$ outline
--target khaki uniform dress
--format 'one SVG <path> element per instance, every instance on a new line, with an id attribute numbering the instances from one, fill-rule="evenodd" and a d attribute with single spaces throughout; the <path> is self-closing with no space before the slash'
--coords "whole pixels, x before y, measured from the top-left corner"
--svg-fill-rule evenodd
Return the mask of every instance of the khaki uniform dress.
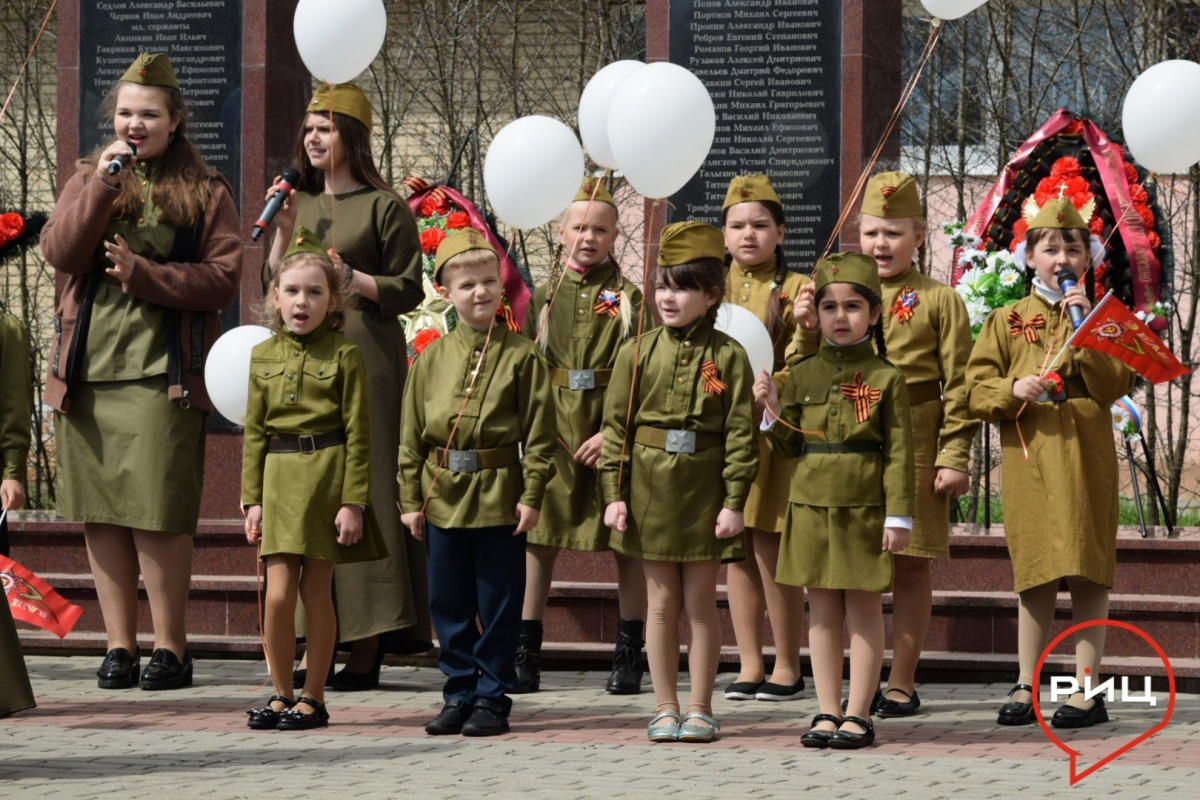
<path id="1" fill-rule="evenodd" d="M 370 499 L 370 443 L 371 429 L 364 364 L 356 347 L 324 322 L 312 332 L 299 337 L 286 330 L 253 348 L 243 455 L 243 506 L 263 505 L 261 555 L 294 554 L 340 563 L 384 558 L 388 554 Z M 270 439 L 323 434 L 344 431 L 346 442 L 306 452 L 269 453 Z M 354 546 L 338 545 L 335 519 L 343 504 L 364 505 L 363 536 Z"/>
<path id="2" fill-rule="evenodd" d="M 777 420 L 768 433 L 774 450 L 787 458 L 800 456 L 791 487 L 790 502 L 775 579 L 780 583 L 824 589 L 850 589 L 882 593 L 892 590 L 894 573 L 892 555 L 882 549 L 883 530 L 887 516 L 912 516 L 914 489 L 913 453 L 906 382 L 899 369 L 875 353 L 871 340 L 841 348 L 822 341 L 818 353 L 793 366 L 780 401 L 783 420 L 802 430 L 823 432 L 823 436 L 801 436 Z"/>
<path id="3" fill-rule="evenodd" d="M 139 162 L 134 168 L 144 190 L 144 208 L 140 218 L 113 218 L 107 225 L 95 254 L 95 269 L 101 271 L 90 320 L 78 385 L 72 387 L 71 413 L 55 415 L 58 515 L 73 522 L 96 523 L 193 535 L 198 521 L 203 482 L 205 447 L 204 412 L 167 401 L 168 357 L 165 327 L 166 308 L 123 291 L 120 281 L 102 272 L 113 263 L 106 258 L 103 241 L 113 241 L 120 233 L 133 253 L 156 263 L 168 260 L 175 242 L 176 227 L 160 222 L 160 211 L 151 197 L 157 175 L 153 163 Z"/>
<path id="4" fill-rule="evenodd" d="M 898 275 L 882 279 L 883 320 L 888 360 L 903 372 L 908 385 L 912 426 L 912 438 L 916 477 L 915 511 L 910 545 L 900 554 L 929 558 L 949 558 L 949 497 L 933 491 L 937 470 L 944 467 L 967 472 L 972 444 L 980 423 L 970 416 L 966 392 L 966 365 L 972 348 L 971 327 L 965 304 L 954 289 L 910 267 Z M 896 302 L 903 297 L 908 306 L 899 310 Z"/>
<path id="5" fill-rule="evenodd" d="M 528 533 L 528 543 L 592 552 L 608 550 L 609 529 L 604 525 L 604 504 L 596 470 L 574 461 L 573 455 L 584 441 L 601 431 L 605 394 L 620 347 L 627 337 L 623 316 L 611 302 L 623 292 L 631 304 L 629 332 L 635 332 L 642 305 L 641 292 L 630 282 L 622 278 L 617 264 L 610 260 L 580 273 L 565 266 L 562 281 L 550 312 L 547 332 L 542 332 L 560 441 L 555 450 L 555 471 L 548 484 L 538 527 Z M 536 337 L 551 285 L 538 286 L 529 305 L 523 332 L 531 338 Z M 593 370 L 594 389 L 574 389 L 571 384 L 571 371 Z M 653 318 L 647 315 L 646 326 L 653 326 Z M 577 384 L 587 376 L 576 375 Z"/>
<path id="6" fill-rule="evenodd" d="M 755 435 L 760 451 L 760 468 L 749 494 L 745 509 L 745 523 L 747 528 L 776 533 L 782 531 L 788 504 L 788 497 L 795 460 L 782 458 L 773 452 L 765 435 L 756 428 Z M 782 284 L 780 298 L 780 316 L 786 326 L 775 342 L 774 378 L 780 390 L 787 381 L 789 359 L 817 352 L 818 333 L 799 329 L 792 314 L 792 307 L 801 287 L 812 282 L 810 278 L 790 271 Z M 777 262 L 773 259 L 748 269 L 735 261 L 731 263 L 728 274 L 726 301 L 750 310 L 765 324 Z"/>
<path id="7" fill-rule="evenodd" d="M 0 315 L 0 454 L 3 458 L 3 479 L 25 481 L 31 434 L 30 424 L 31 398 L 28 344 L 21 323 L 10 314 L 4 313 Z M 35 702 L 8 602 L 0 589 L 0 717 L 33 707 Z"/>
<path id="8" fill-rule="evenodd" d="M 461 323 L 447 336 L 434 341 L 415 359 L 404 397 L 402 438 L 399 463 L 399 491 L 404 514 L 424 510 L 428 521 L 441 529 L 478 528 L 516 525 L 518 503 L 540 510 L 552 472 L 556 450 L 554 404 L 550 401 L 548 370 L 532 342 L 497 323 L 479 374 L 454 436 L 452 450 L 478 450 L 479 470 L 472 472 L 442 469 L 430 495 L 440 450 L 447 444 L 487 336 Z M 522 446 L 516 461 L 506 456 L 508 448 Z M 485 466 L 490 457 L 507 462 L 495 467 Z"/>
<path id="9" fill-rule="evenodd" d="M 646 560 L 680 562 L 744 559 L 744 538 L 717 539 L 715 535 L 716 520 L 723 507 L 742 512 L 759 466 L 759 453 L 753 430 L 753 377 L 743 348 L 704 318 L 688 330 L 663 327 L 642 336 L 632 420 L 626 426 L 637 341 L 626 342 L 619 354 L 605 405 L 605 433 L 600 474 L 606 502 L 628 502 L 627 531 L 612 531 L 610 547 L 617 552 Z M 667 451 L 667 447 L 683 438 L 672 431 L 687 431 L 695 435 L 695 453 Z M 702 370 L 709 362 L 717 367 L 713 377 L 725 385 L 719 392 L 707 390 Z"/>
<path id="10" fill-rule="evenodd" d="M 1110 405 L 1133 389 L 1136 374 L 1119 360 L 1091 349 L 1069 349 L 1053 369 L 1063 378 L 1068 400 L 1031 403 L 1018 418 L 1030 456 L 1025 461 L 1015 421 L 1023 403 L 1012 395 L 1014 380 L 1040 373 L 1049 346 L 1057 353 L 1071 333 L 1071 322 L 1060 306 L 1035 293 L 1010 306 L 994 310 L 985 323 L 968 363 L 967 382 L 971 412 L 984 421 L 999 423 L 1003 456 L 1002 483 L 1005 518 L 1004 531 L 1014 570 L 1015 593 L 1067 576 L 1081 576 L 1111 589 L 1115 576 L 1119 483 Z M 1012 313 L 1019 315 L 1019 327 L 1009 322 Z M 1034 335 L 1031 343 L 1024 334 L 1028 326 Z M 1045 327 L 1036 327 L 1040 315 Z"/>
<path id="11" fill-rule="evenodd" d="M 371 497 L 389 553 L 386 559 L 338 566 L 334 583 L 340 642 L 351 642 L 383 633 L 382 651 L 404 655 L 432 648 L 428 607 L 428 586 L 423 545 L 407 535 L 398 518 L 396 484 L 396 462 L 400 438 L 400 405 L 407 369 L 407 346 L 397 317 L 414 309 L 423 299 L 419 239 L 415 219 L 400 198 L 369 187 L 337 196 L 336 212 L 332 209 L 332 197 L 323 193 L 297 192 L 294 199 L 297 207 L 296 224 L 316 233 L 327 247 L 335 247 L 334 217 L 336 213 L 336 250 L 352 269 L 375 278 L 379 292 L 379 303 L 360 298 L 356 308 L 347 311 L 344 335 L 357 345 L 367 369 L 371 423 Z M 269 264 L 264 264 L 262 277 L 265 291 L 271 279 Z"/>

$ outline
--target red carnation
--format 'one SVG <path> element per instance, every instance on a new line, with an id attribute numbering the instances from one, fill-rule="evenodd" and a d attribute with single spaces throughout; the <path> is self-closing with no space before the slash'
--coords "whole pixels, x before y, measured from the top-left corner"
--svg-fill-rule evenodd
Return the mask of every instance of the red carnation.
<path id="1" fill-rule="evenodd" d="M 1123 162 L 1125 159 L 1126 153 L 1123 147 L 1119 144 L 1113 143 L 1112 146 L 1113 148 L 1120 157 Z"/>
<path id="2" fill-rule="evenodd" d="M 434 328 L 426 328 L 418 332 L 413 342 L 413 349 L 416 354 L 419 354 L 427 348 L 429 344 L 438 339 L 443 335 Z"/>
<path id="3" fill-rule="evenodd" d="M 435 255 L 439 245 L 447 236 L 446 232 L 437 228 L 431 228 L 420 234 L 420 240 L 423 251 L 430 255 Z"/>
<path id="4" fill-rule="evenodd" d="M 1132 164 L 1127 162 L 1124 164 L 1127 181 L 1131 186 L 1139 182 L 1139 178 L 1137 168 Z"/>
<path id="5" fill-rule="evenodd" d="M 1084 121 L 1080 119 L 1074 119 L 1064 128 L 1063 133 L 1069 135 L 1076 135 L 1081 133 L 1084 129 Z"/>
<path id="6" fill-rule="evenodd" d="M 25 228 L 25 221 L 21 214 L 13 212 L 0 214 L 0 246 L 6 245 L 21 235 Z"/>
<path id="7" fill-rule="evenodd" d="M 1151 230 L 1154 228 L 1155 222 L 1154 214 L 1148 206 L 1144 204 L 1135 204 L 1135 212 L 1140 216 L 1146 229 Z"/>
<path id="8" fill-rule="evenodd" d="M 1098 214 L 1093 216 L 1088 225 L 1090 232 L 1098 236 L 1103 236 L 1105 226 L 1103 219 Z"/>
<path id="9" fill-rule="evenodd" d="M 452 230 L 466 228 L 470 227 L 470 216 L 465 212 L 460 211 L 450 212 L 446 222 L 447 228 Z"/>
<path id="10" fill-rule="evenodd" d="M 440 192 L 432 192 L 422 199 L 418 211 L 419 216 L 424 217 L 430 217 L 444 214 L 449 211 L 449 200 Z"/>
<path id="11" fill-rule="evenodd" d="M 1139 184 L 1131 185 L 1130 194 L 1132 201 L 1136 204 L 1147 205 L 1149 201 L 1148 194 L 1144 187 Z"/>
<path id="12" fill-rule="evenodd" d="M 1069 156 L 1058 159 L 1051 168 L 1051 177 L 1068 178 L 1081 176 L 1082 172 L 1082 166 L 1078 160 Z"/>
<path id="13" fill-rule="evenodd" d="M 1015 222 L 1012 229 L 1013 233 L 1013 238 L 1009 248 L 1011 252 L 1015 252 L 1018 245 L 1025 240 L 1029 223 L 1022 217 Z"/>
<path id="14" fill-rule="evenodd" d="M 1148 241 L 1153 251 L 1158 252 L 1161 245 L 1161 238 L 1156 231 L 1150 230 L 1147 234 Z"/>
<path id="15" fill-rule="evenodd" d="M 1057 372 L 1051 371 L 1042 376 L 1045 381 L 1051 385 L 1048 391 L 1051 396 L 1057 395 L 1063 391 L 1064 387 L 1064 382 L 1062 377 Z"/>

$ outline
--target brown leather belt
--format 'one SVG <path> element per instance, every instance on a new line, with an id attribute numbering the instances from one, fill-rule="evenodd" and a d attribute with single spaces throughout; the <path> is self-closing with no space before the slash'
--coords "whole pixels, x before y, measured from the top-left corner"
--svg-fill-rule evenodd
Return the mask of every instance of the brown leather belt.
<path id="1" fill-rule="evenodd" d="M 611 382 L 612 370 L 572 370 L 556 368 L 551 371 L 551 386 L 564 387 L 576 391 L 583 391 L 607 386 Z"/>
<path id="2" fill-rule="evenodd" d="M 908 393 L 910 406 L 934 400 L 942 399 L 941 382 L 936 380 L 917 383 L 908 385 Z"/>
<path id="3" fill-rule="evenodd" d="M 485 469 L 494 469 L 519 463 L 521 459 L 521 452 L 519 443 L 495 448 L 476 450 L 457 450 L 438 447 L 430 451 L 428 458 L 429 463 L 435 466 L 442 464 L 450 471 L 461 473 L 473 473 Z"/>
<path id="4" fill-rule="evenodd" d="M 648 426 L 638 426 L 635 436 L 635 443 L 675 453 L 690 453 L 724 446 L 725 441 L 722 435 L 716 433 L 661 429 Z"/>
<path id="5" fill-rule="evenodd" d="M 268 446 L 268 453 L 292 453 L 299 452 L 307 454 L 326 448 L 336 446 L 346 442 L 346 436 L 344 431 L 339 430 L 315 435 L 302 435 L 298 437 L 271 437 Z"/>

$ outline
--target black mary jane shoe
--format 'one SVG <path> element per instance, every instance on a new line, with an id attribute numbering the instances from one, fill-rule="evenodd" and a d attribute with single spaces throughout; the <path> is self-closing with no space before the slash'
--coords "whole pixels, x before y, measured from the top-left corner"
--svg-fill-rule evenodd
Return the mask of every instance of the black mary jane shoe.
<path id="1" fill-rule="evenodd" d="M 871 720 L 851 715 L 847 715 L 843 717 L 842 723 L 851 722 L 859 725 L 865 729 L 865 733 L 857 733 L 845 730 L 841 728 L 829 735 L 828 746 L 835 749 L 858 749 L 866 747 L 874 743 L 875 739 L 875 732 Z"/>
<path id="2" fill-rule="evenodd" d="M 456 735 L 462 733 L 464 726 L 471 717 L 473 710 L 471 704 L 463 700 L 452 700 L 446 702 L 438 716 L 425 724 L 424 728 L 426 733 L 430 735 Z"/>
<path id="3" fill-rule="evenodd" d="M 839 726 L 843 720 L 831 714 L 817 714 L 813 719 L 809 730 L 799 738 L 803 747 L 822 749 L 828 747 L 830 738 L 836 731 L 816 730 L 816 725 L 822 722 L 832 722 Z"/>
<path id="4" fill-rule="evenodd" d="M 883 695 L 873 713 L 882 718 L 910 717 L 917 714 L 921 705 L 921 701 L 915 689 L 911 694 L 904 690 L 890 687 Z M 885 695 L 890 692 L 894 692 L 902 694 L 907 697 L 908 701 L 899 701 L 890 699 Z"/>
<path id="5" fill-rule="evenodd" d="M 883 691 L 877 690 L 873 697 L 873 698 L 869 707 L 869 713 L 873 715 L 877 712 L 883 699 Z M 847 710 L 848 706 L 848 698 L 842 701 L 841 708 L 844 714 Z"/>
<path id="6" fill-rule="evenodd" d="M 159 648 L 154 651 L 147 667 L 142 673 L 139 686 L 144 690 L 172 690 L 192 685 L 193 673 L 193 661 L 189 651 L 185 649 L 182 661 L 171 651 L 165 648 Z"/>
<path id="7" fill-rule="evenodd" d="M 509 732 L 510 728 L 507 716 L 496 710 L 482 705 L 475 705 L 469 718 L 462 728 L 462 735 L 473 737 L 483 737 L 500 735 Z"/>
<path id="8" fill-rule="evenodd" d="M 295 701 L 277 694 L 269 699 L 267 705 L 263 707 L 257 707 L 247 710 L 248 720 L 247 724 L 249 728 L 257 730 L 267 730 L 277 728 L 280 717 L 295 705 Z M 281 710 L 274 709 L 271 704 L 275 702 L 282 702 L 286 707 Z"/>
<path id="9" fill-rule="evenodd" d="M 326 684 L 329 688 L 339 691 L 363 691 L 379 687 L 382 662 L 385 654 L 381 645 L 376 652 L 372 668 L 366 672 L 353 672 L 346 668 L 332 675 Z"/>
<path id="10" fill-rule="evenodd" d="M 1079 709 L 1066 703 L 1056 710 L 1051 720 L 1051 725 L 1058 728 L 1086 728 L 1101 723 L 1109 721 L 1103 698 L 1098 696 L 1094 698 L 1094 705 L 1089 709 Z"/>
<path id="11" fill-rule="evenodd" d="M 307 695 L 302 695 L 296 701 L 292 708 L 280 713 L 277 725 L 278 730 L 309 730 L 328 726 L 330 717 L 325 704 Z M 313 709 L 312 713 L 304 713 L 296 708 L 302 703 Z"/>
<path id="12" fill-rule="evenodd" d="M 1004 704 L 1000 709 L 997 720 L 997 724 L 1007 726 L 1018 726 L 1034 724 L 1036 718 L 1032 703 L 1011 701 Z M 1017 684 L 1008 693 L 1009 697 L 1019 691 L 1033 692 L 1033 687 L 1025 684 Z"/>
<path id="13" fill-rule="evenodd" d="M 98 687 L 102 689 L 130 689 L 138 682 L 140 667 L 140 648 L 133 655 L 126 648 L 114 648 L 107 653 L 100 667 L 97 671 Z"/>
<path id="14" fill-rule="evenodd" d="M 749 700 L 755 700 L 758 693 L 767 681 L 763 681 L 749 681 L 735 682 L 728 685 L 724 691 L 724 695 L 725 699 L 738 701 Z"/>

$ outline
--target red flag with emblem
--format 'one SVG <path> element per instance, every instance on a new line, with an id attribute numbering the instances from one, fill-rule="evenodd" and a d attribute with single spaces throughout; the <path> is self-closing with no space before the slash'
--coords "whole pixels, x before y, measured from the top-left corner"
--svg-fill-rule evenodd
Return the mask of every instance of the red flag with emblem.
<path id="1" fill-rule="evenodd" d="M 1165 383 L 1190 372 L 1151 329 L 1110 293 L 1104 297 L 1067 343 L 1079 347 L 1086 347 L 1106 353 L 1122 361 L 1155 384 Z"/>
<path id="2" fill-rule="evenodd" d="M 74 626 L 83 612 L 82 608 L 69 602 L 37 575 L 8 558 L 0 555 L 0 579 L 14 619 L 22 620 L 64 638 Z"/>

